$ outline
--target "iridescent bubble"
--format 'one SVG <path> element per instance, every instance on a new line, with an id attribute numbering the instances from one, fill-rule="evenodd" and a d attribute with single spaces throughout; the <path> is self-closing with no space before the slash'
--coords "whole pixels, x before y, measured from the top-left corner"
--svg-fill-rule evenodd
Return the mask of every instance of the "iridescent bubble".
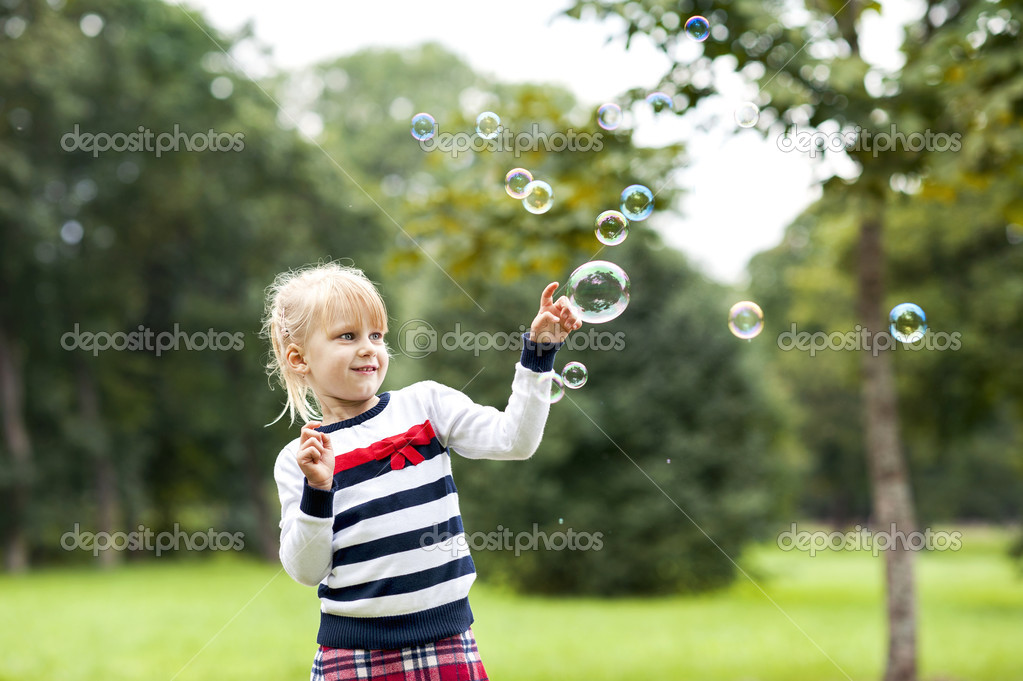
<path id="1" fill-rule="evenodd" d="M 411 133 L 414 138 L 419 141 L 424 141 L 433 137 L 436 132 L 436 123 L 434 118 L 428 113 L 419 113 L 412 118 L 411 125 Z"/>
<path id="2" fill-rule="evenodd" d="M 563 380 L 558 374 L 552 374 L 550 377 L 550 389 L 549 402 L 552 404 L 556 403 L 562 399 L 565 392 Z"/>
<path id="3" fill-rule="evenodd" d="M 586 382 L 588 378 L 588 371 L 583 363 L 576 361 L 567 363 L 562 371 L 561 377 L 565 386 L 572 389 L 577 389 L 583 386 Z"/>
<path id="4" fill-rule="evenodd" d="M 484 139 L 492 139 L 497 136 L 501 129 L 501 124 L 500 117 L 495 113 L 487 111 L 482 113 L 477 117 L 476 124 L 476 130 L 479 136 Z"/>
<path id="5" fill-rule="evenodd" d="M 630 280 L 624 271 L 617 265 L 610 262 L 597 260 L 588 262 L 576 269 L 570 276 L 567 284 L 569 301 L 577 315 L 582 321 L 594 324 L 610 321 L 621 315 L 628 305 L 630 296 Z"/>
<path id="6" fill-rule="evenodd" d="M 597 115 L 597 122 L 600 127 L 606 130 L 614 130 L 619 127 L 622 121 L 622 111 L 619 105 L 612 103 L 603 104 L 598 110 Z"/>
<path id="7" fill-rule="evenodd" d="M 922 339 L 927 330 L 926 315 L 920 306 L 907 302 L 895 306 L 889 314 L 890 334 L 903 343 L 912 343 Z"/>
<path id="8" fill-rule="evenodd" d="M 528 170 L 521 168 L 515 168 L 506 173 L 505 184 L 506 191 L 513 199 L 523 199 L 526 195 L 526 187 L 533 179 L 532 175 Z"/>
<path id="9" fill-rule="evenodd" d="M 740 301 L 730 308 L 728 318 L 728 327 L 732 334 L 741 339 L 750 340 L 760 334 L 764 327 L 762 310 L 756 303 L 748 301 Z"/>
<path id="10" fill-rule="evenodd" d="M 646 187 L 638 184 L 629 186 L 621 193 L 620 200 L 620 204 L 621 210 L 628 219 L 634 221 L 640 221 L 646 219 L 652 213 L 654 206 L 654 200 L 653 193 Z"/>
<path id="11" fill-rule="evenodd" d="M 652 108 L 655 113 L 659 113 L 665 110 L 669 110 L 673 109 L 673 102 L 670 96 L 662 92 L 654 92 L 646 97 L 646 101 Z"/>
<path id="12" fill-rule="evenodd" d="M 610 246 L 617 245 L 623 242 L 626 238 L 628 234 L 628 220 L 621 212 L 613 210 L 607 210 L 598 215 L 595 221 L 595 233 L 597 238 L 602 244 Z"/>
<path id="13" fill-rule="evenodd" d="M 684 29 L 686 34 L 692 39 L 698 42 L 702 42 L 706 40 L 709 34 L 709 23 L 704 17 L 697 15 L 687 20 Z"/>
<path id="14" fill-rule="evenodd" d="M 759 109 L 755 103 L 751 102 L 744 102 L 737 107 L 734 115 L 737 125 L 743 128 L 750 128 L 756 125 L 759 119 Z"/>
<path id="15" fill-rule="evenodd" d="M 522 189 L 525 193 L 523 200 L 523 204 L 528 211 L 535 214 L 543 214 L 550 210 L 553 205 L 554 200 L 553 191 L 550 185 L 546 182 L 539 180 L 532 180 Z"/>

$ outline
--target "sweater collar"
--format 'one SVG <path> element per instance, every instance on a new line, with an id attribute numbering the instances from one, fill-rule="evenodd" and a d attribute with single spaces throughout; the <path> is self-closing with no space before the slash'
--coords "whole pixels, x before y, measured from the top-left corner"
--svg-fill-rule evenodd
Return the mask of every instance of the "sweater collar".
<path id="1" fill-rule="evenodd" d="M 383 392 L 379 397 L 378 403 L 370 409 L 352 418 L 319 427 L 314 430 L 324 433 L 330 433 L 339 430 L 352 427 L 362 423 L 374 417 L 383 411 L 389 402 L 390 396 L 390 392 Z"/>

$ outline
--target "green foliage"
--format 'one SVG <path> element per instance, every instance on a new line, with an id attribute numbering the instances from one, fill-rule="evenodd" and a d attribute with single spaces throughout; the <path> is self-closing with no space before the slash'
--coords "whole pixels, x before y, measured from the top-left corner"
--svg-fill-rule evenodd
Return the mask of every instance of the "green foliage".
<path id="1" fill-rule="evenodd" d="M 267 390 L 262 370 L 265 348 L 258 336 L 263 290 L 276 272 L 321 256 L 309 246 L 316 238 L 325 250 L 344 242 L 345 253 L 371 255 L 378 247 L 370 229 L 351 230 L 343 237 L 321 228 L 343 214 L 344 193 L 321 179 L 330 172 L 328 158 L 276 124 L 276 109 L 260 88 L 229 68 L 201 19 L 170 5 L 126 0 L 118 2 L 75 3 L 57 11 L 44 2 L 14 3 L 4 21 L 17 17 L 26 27 L 16 39 L 6 39 L 0 74 L 6 110 L 27 113 L 3 116 L 0 217 L 5 290 L 0 316 L 25 355 L 26 410 L 35 453 L 57 452 L 56 465 L 36 466 L 33 483 L 37 549 L 45 557 L 59 556 L 52 535 L 78 521 L 95 527 L 97 503 L 111 503 L 127 527 L 144 521 L 161 530 L 198 503 L 211 510 L 198 524 L 239 520 L 223 509 L 244 508 L 242 527 L 253 530 L 257 519 L 269 524 L 258 468 L 270 465 L 274 451 L 264 447 L 263 425 L 273 418 L 275 396 Z M 242 147 L 224 151 L 187 151 L 182 140 L 175 151 L 70 151 L 73 132 L 125 135 L 150 131 L 153 146 L 164 133 L 237 135 Z M 150 333 L 150 350 L 67 351 L 60 339 L 75 329 L 109 334 Z M 115 471 L 117 486 L 102 499 L 96 487 L 100 460 Z M 222 337 L 219 350 L 188 351 L 184 340 L 209 333 Z M 103 28 L 94 38 L 84 34 L 79 20 L 91 12 L 103 17 Z M 234 82 L 232 95 L 222 100 L 211 95 L 211 81 L 222 76 Z M 177 349 L 157 354 L 153 349 L 159 334 L 179 333 Z M 81 225 L 82 239 L 60 236 L 69 220 Z M 230 48 L 232 39 L 217 35 L 217 42 Z M 20 128 L 13 125 L 18 115 L 28 119 Z"/>
<path id="2" fill-rule="evenodd" d="M 853 333 L 856 325 L 857 224 L 876 205 L 885 229 L 887 308 L 908 299 L 924 306 L 933 334 L 960 334 L 961 348 L 945 351 L 895 350 L 901 426 L 921 522 L 958 517 L 1019 518 L 1023 488 L 1020 427 L 1023 393 L 1020 389 L 1020 247 L 1005 239 L 1008 225 L 1023 224 L 1023 203 L 1018 199 L 1023 182 L 1023 55 L 1018 48 L 1023 5 L 1017 0 L 927 4 L 927 13 L 905 25 L 904 65 L 892 74 L 871 66 L 860 54 L 858 21 L 879 9 L 876 3 L 809 2 L 796 13 L 790 4 L 735 0 L 725 3 L 685 2 L 673 8 L 659 2 L 609 3 L 577 1 L 569 15 L 618 16 L 626 21 L 625 35 L 646 34 L 675 60 L 660 86 L 679 95 L 690 109 L 718 91 L 713 64 L 734 69 L 759 88 L 756 100 L 763 111 L 758 129 L 771 138 L 791 130 L 856 132 L 846 153 L 855 163 L 854 173 L 824 182 L 822 199 L 790 225 L 782 245 L 753 259 L 751 293 L 764 307 L 770 332 Z M 861 435 L 859 353 L 824 351 L 813 357 L 797 350 L 770 355 L 763 372 L 780 377 L 797 408 L 794 428 L 805 449 L 802 509 L 840 524 L 868 517 L 870 506 Z M 689 40 L 678 27 L 692 14 L 704 14 L 716 30 L 692 60 L 679 62 L 677 44 Z M 907 136 L 919 131 L 943 142 L 920 153 L 902 145 L 885 152 L 866 141 L 894 131 Z"/>
<path id="3" fill-rule="evenodd" d="M 236 72 L 223 53 L 252 39 L 218 34 L 200 17 L 160 3 L 122 0 L 54 9 L 42 1 L 14 6 L 26 29 L 7 43 L 0 76 L 6 108 L 31 111 L 31 124 L 14 128 L 18 115 L 4 117 L 1 218 L 5 285 L 24 294 L 4 298 L 0 312 L 26 354 L 27 418 L 35 452 L 57 451 L 58 471 L 38 470 L 32 485 L 33 550 L 44 560 L 87 560 L 91 556 L 58 552 L 59 538 L 75 521 L 92 530 L 112 508 L 109 531 L 144 523 L 155 532 L 213 526 L 255 538 L 246 546 L 272 556 L 276 506 L 270 482 L 272 458 L 295 433 L 283 423 L 263 428 L 280 409 L 281 392 L 268 390 L 263 371 L 266 343 L 257 336 L 264 288 L 276 272 L 323 258 L 350 258 L 378 281 L 391 306 L 393 347 L 406 320 L 427 320 L 438 329 L 522 331 L 530 321 L 543 286 L 594 256 L 618 260 L 633 276 L 634 302 L 619 322 L 593 331 L 621 332 L 626 348 L 577 352 L 592 370 L 591 384 L 556 408 L 543 450 L 530 464 L 458 463 L 467 522 L 477 527 L 548 525 L 560 515 L 576 529 L 607 533 L 604 550 L 481 561 L 481 572 L 531 590 L 585 593 L 671 592 L 720 586 L 734 574 L 729 560 L 784 500 L 773 442 L 776 417 L 758 387 L 747 351 L 727 334 L 721 312 L 731 303 L 723 289 L 703 279 L 639 223 L 625 245 L 602 251 L 592 234 L 595 215 L 617 204 L 622 187 L 639 182 L 658 189 L 657 210 L 669 207 L 674 192 L 661 186 L 683 149 L 633 149 L 629 133 L 609 134 L 562 89 L 491 83 L 435 45 L 403 51 L 367 51 L 255 84 Z M 463 389 L 479 401 L 503 406 L 517 352 L 511 350 L 497 368 L 494 351 L 475 357 L 457 353 L 394 362 L 386 388 L 427 377 Z M 244 148 L 229 152 L 67 152 L 57 142 L 76 126 L 85 133 L 208 131 L 243 134 Z M 136 330 L 235 333 L 245 342 L 233 351 L 64 351 L 56 342 L 77 323 L 82 330 L 126 333 Z M 516 148 L 455 153 L 422 149 L 408 134 L 410 114 L 429 110 L 445 134 L 469 136 L 481 106 L 498 110 Z M 504 175 L 518 165 L 554 185 L 555 208 L 534 216 L 504 192 Z M 81 19 L 92 12 L 104 19 L 97 36 L 84 35 Z M 81 224 L 82 239 L 61 239 L 60 228 L 71 219 Z M 234 87 L 228 97 L 213 97 L 211 83 L 227 77 Z M 557 151 L 557 135 L 576 141 L 571 150 Z M 113 475 L 114 490 L 100 488 L 106 474 Z"/>

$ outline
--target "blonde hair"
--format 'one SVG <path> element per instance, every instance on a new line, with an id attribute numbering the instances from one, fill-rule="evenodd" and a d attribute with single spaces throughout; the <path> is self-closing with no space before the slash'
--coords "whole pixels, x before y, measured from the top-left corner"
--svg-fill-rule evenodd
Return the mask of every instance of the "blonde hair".
<path id="1" fill-rule="evenodd" d="M 296 414 L 305 422 L 322 419 L 322 407 L 302 375 L 292 371 L 286 360 L 287 348 L 293 343 L 302 348 L 317 328 L 324 330 L 335 320 L 342 318 L 361 326 L 366 322 L 386 333 L 387 329 L 386 306 L 376 287 L 360 269 L 328 262 L 280 273 L 267 289 L 262 335 L 270 340 L 272 350 L 266 367 L 270 380 L 276 379 L 285 390 L 287 397 L 284 409 L 272 423 L 276 423 L 286 412 L 290 412 L 290 422 L 294 425 Z"/>

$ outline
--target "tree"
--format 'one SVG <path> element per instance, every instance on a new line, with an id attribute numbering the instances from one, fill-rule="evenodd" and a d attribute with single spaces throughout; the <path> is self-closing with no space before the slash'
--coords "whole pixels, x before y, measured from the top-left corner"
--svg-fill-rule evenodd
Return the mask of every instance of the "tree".
<path id="1" fill-rule="evenodd" d="M 1019 82 L 1018 50 L 1011 47 L 1018 32 L 1019 3 L 928 3 L 928 12 L 907 27 L 906 64 L 898 73 L 884 73 L 861 57 L 859 28 L 864 17 L 878 9 L 875 3 L 810 2 L 796 14 L 781 3 L 684 3 L 680 6 L 683 13 L 707 13 L 712 28 L 711 39 L 701 45 L 703 54 L 690 63 L 675 63 L 663 81 L 693 105 L 716 92 L 711 62 L 730 63 L 759 85 L 758 103 L 771 115 L 761 118 L 761 131 L 791 129 L 799 123 L 817 130 L 852 131 L 852 142 L 845 151 L 856 163 L 856 175 L 846 186 L 833 179 L 824 189 L 841 195 L 854 211 L 857 232 L 855 304 L 862 327 L 873 333 L 883 330 L 886 297 L 884 232 L 892 217 L 891 186 L 910 178 L 926 178 L 943 166 L 934 153 L 920 153 L 904 148 L 892 154 L 877 155 L 870 144 L 891 120 L 901 125 L 904 135 L 924 131 L 955 135 L 962 116 L 936 105 L 935 91 L 921 88 L 925 82 L 951 76 L 957 84 L 966 69 L 955 63 L 965 58 L 992 66 L 972 93 L 999 92 L 1002 110 L 1014 111 L 1020 100 L 1008 83 Z M 914 528 L 914 511 L 900 437 L 892 362 L 888 354 L 861 353 L 864 420 L 875 522 L 883 528 L 910 533 Z M 915 614 L 911 553 L 902 546 L 886 553 L 889 633 L 886 680 L 916 679 Z M 647 34 L 672 57 L 685 18 L 657 3 L 613 4 L 578 2 L 568 13 L 578 18 L 585 11 L 602 16 L 615 13 L 625 19 L 627 40 L 639 33 Z"/>
<path id="2" fill-rule="evenodd" d="M 3 491 L 13 502 L 2 516 L 7 567 L 24 569 L 30 558 L 57 559 L 61 535 L 77 520 L 85 531 L 111 532 L 146 524 L 157 532 L 181 525 L 240 525 L 264 555 L 275 558 L 275 513 L 267 498 L 272 458 L 279 450 L 265 447 L 265 425 L 276 411 L 263 369 L 266 348 L 258 338 L 263 291 L 278 271 L 308 262 L 342 243 L 347 253 L 371 255 L 379 250 L 372 220 L 344 209 L 351 191 L 331 181 L 331 161 L 292 131 L 280 129 L 276 106 L 259 87 L 237 72 L 222 51 L 248 38 L 221 36 L 199 17 L 175 6 L 138 0 L 74 4 L 55 9 L 46 2 L 7 3 L 2 16 L 6 35 L 0 79 L 11 115 L 4 115 L 0 164 L 3 283 L 5 293 L 0 308 L 0 374 L 4 413 Z M 75 329 L 112 338 L 149 333 L 148 348 L 84 349 L 67 336 Z M 136 149 L 86 148 L 89 133 L 116 142 L 138 134 Z M 172 341 L 176 348 L 155 352 L 159 337 Z M 44 469 L 31 464 L 42 452 L 51 452 Z M 278 425 L 272 436 L 286 442 L 287 430 Z"/>

